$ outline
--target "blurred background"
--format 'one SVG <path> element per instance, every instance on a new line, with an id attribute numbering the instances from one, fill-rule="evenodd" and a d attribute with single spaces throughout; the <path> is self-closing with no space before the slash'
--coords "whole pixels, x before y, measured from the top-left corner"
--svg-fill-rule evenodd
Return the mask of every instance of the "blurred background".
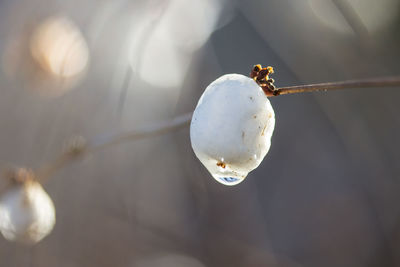
<path id="1" fill-rule="evenodd" d="M 271 98 L 276 114 L 276 125 L 271 148 L 263 163 L 238 186 L 226 187 L 216 182 L 196 158 L 191 148 L 188 128 L 161 136 L 115 146 L 68 165 L 53 176 L 44 186 L 56 205 L 57 223 L 52 233 L 35 246 L 25 246 L 0 239 L 0 266 L 132 266 L 137 267 L 296 266 L 354 267 L 361 266 L 400 266 L 400 121 L 399 88 L 386 89 L 373 88 L 321 93 L 311 93 Z M 0 162 L 35 168 L 50 161 L 61 153 L 64 142 L 74 135 L 81 135 L 91 141 L 104 134 L 129 130 L 156 123 L 193 110 L 205 87 L 216 78 L 227 73 L 248 74 L 253 64 L 272 65 L 275 69 L 276 86 L 283 86 L 400 74 L 400 0 L 250 0 L 246 1 L 220 0 L 187 1 L 183 0 L 116 0 L 56 1 L 0 0 Z"/>

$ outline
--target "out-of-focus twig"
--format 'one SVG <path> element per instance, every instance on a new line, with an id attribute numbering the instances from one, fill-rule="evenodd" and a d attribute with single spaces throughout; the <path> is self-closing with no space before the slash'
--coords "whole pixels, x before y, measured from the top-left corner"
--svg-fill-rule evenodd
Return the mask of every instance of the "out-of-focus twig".
<path id="1" fill-rule="evenodd" d="M 114 134 L 104 139 L 99 141 L 95 141 L 93 145 L 88 152 L 94 152 L 108 147 L 114 145 L 128 141 L 134 141 L 145 138 L 157 136 L 181 129 L 189 125 L 192 116 L 192 112 L 184 114 L 163 122 L 130 132 L 119 134 Z"/>
<path id="2" fill-rule="evenodd" d="M 349 25 L 353 30 L 356 35 L 364 41 L 368 39 L 369 37 L 368 29 L 367 28 L 362 21 L 360 17 L 354 8 L 348 1 L 349 0 L 332 0 L 332 1 L 341 13 Z"/>
<path id="3" fill-rule="evenodd" d="M 128 132 L 122 133 L 112 134 L 106 137 L 96 137 L 84 144 L 68 149 L 53 161 L 41 167 L 35 171 L 36 177 L 40 182 L 44 182 L 56 172 L 72 161 L 84 156 L 123 142 L 134 141 L 146 138 L 153 137 L 165 134 L 169 132 L 175 131 L 188 126 L 191 120 L 192 113 L 190 112 L 169 120 Z"/>

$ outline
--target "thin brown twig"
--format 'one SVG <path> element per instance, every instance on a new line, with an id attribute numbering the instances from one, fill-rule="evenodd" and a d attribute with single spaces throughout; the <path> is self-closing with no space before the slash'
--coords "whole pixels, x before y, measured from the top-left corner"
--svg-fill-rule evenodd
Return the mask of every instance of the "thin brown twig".
<path id="1" fill-rule="evenodd" d="M 281 87 L 276 89 L 278 95 L 283 95 L 290 94 L 307 92 L 324 91 L 345 89 L 358 88 L 366 88 L 377 87 L 375 88 L 384 87 L 391 87 L 400 86 L 400 76 L 391 76 L 393 77 L 372 78 L 368 79 L 352 80 L 336 82 L 331 82 L 314 84 L 304 85 L 285 87 Z"/>
<path id="2" fill-rule="evenodd" d="M 188 126 L 191 120 L 192 112 L 190 112 L 176 117 L 170 120 L 147 127 L 129 132 L 113 134 L 106 138 L 102 138 L 84 146 L 80 149 L 74 149 L 62 154 L 54 161 L 36 170 L 37 179 L 41 182 L 46 180 L 59 170 L 72 161 L 91 153 L 99 151 L 114 145 L 129 141 L 134 141 L 146 138 L 162 135 Z M 393 77 L 386 77 L 369 79 L 322 83 L 278 88 L 274 91 L 276 95 L 282 95 L 307 92 L 336 90 L 353 88 L 386 87 L 400 86 L 400 76 Z"/>

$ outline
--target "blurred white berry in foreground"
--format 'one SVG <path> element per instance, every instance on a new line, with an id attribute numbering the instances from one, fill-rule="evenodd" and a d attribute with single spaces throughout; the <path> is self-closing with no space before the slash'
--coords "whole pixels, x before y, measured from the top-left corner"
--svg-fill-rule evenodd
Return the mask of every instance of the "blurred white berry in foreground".
<path id="1" fill-rule="evenodd" d="M 217 79 L 208 86 L 199 101 L 193 115 L 190 130 L 191 143 L 195 154 L 217 181 L 226 185 L 235 185 L 239 183 L 253 170 L 258 167 L 270 148 L 270 140 L 275 126 L 275 115 L 272 107 L 265 93 L 253 79 L 240 74 L 227 74 Z"/>
<path id="2" fill-rule="evenodd" d="M 11 186 L 4 194 L 0 201 L 0 231 L 7 240 L 32 244 L 38 242 L 50 233 L 54 226 L 55 222 L 55 209 L 51 199 L 38 182 L 32 180 Z"/>

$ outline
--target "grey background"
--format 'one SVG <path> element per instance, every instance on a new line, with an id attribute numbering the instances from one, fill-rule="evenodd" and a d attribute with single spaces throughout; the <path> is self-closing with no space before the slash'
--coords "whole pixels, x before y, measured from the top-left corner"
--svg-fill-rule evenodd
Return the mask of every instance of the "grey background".
<path id="1" fill-rule="evenodd" d="M 400 150 L 399 88 L 372 88 L 285 96 L 270 99 L 277 115 L 271 149 L 261 165 L 238 186 L 227 187 L 215 182 L 191 151 L 188 128 L 162 136 L 116 146 L 66 166 L 45 184 L 45 188 L 54 201 L 57 212 L 57 221 L 54 231 L 40 243 L 32 247 L 15 244 L 0 238 L 0 266 L 238 266 L 324 266 L 328 267 L 387 266 L 400 266 L 399 181 L 400 168 L 398 163 Z M 129 36 L 132 17 L 139 13 L 146 17 L 145 1 L 94 1 L 2 0 L 0 4 L 0 50 L 3 57 L 11 36 L 29 34 L 29 28 L 48 15 L 63 13 L 76 22 L 87 39 L 91 55 L 90 64 L 84 77 L 69 91 L 57 98 L 37 93 L 50 85 L 34 82 L 22 59 L 13 77 L 6 75 L 6 65 L 0 73 L 0 161 L 35 168 L 49 161 L 61 152 L 63 143 L 72 136 L 81 135 L 90 140 L 100 134 L 131 129 L 164 120 L 193 110 L 205 86 L 224 73 L 248 73 L 253 64 L 272 65 L 275 69 L 276 86 L 283 86 L 400 74 L 400 17 L 374 31 L 357 16 L 352 18 L 360 24 L 353 27 L 332 1 L 319 1 L 328 11 L 337 14 L 344 32 L 328 26 L 311 8 L 310 1 L 280 0 L 224 1 L 215 29 L 205 44 L 186 55 L 192 59 L 181 86 L 164 90 L 148 84 L 133 72 L 129 85 L 123 84 L 130 60 L 122 48 Z M 101 9 L 107 15 L 102 24 L 95 27 L 94 21 Z M 168 1 L 148 1 L 150 5 L 169 4 Z M 192 23 L 183 17 L 181 23 L 190 28 Z M 154 64 L 155 77 L 163 69 Z"/>

